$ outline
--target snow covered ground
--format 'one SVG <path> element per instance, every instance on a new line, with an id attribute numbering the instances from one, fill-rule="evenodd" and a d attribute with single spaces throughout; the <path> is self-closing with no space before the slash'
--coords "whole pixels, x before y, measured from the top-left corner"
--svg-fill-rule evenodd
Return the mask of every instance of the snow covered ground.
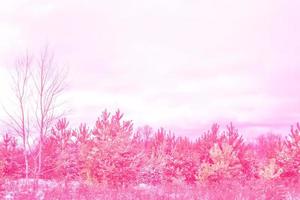
<path id="1" fill-rule="evenodd" d="M 29 183 L 26 187 L 26 182 L 23 178 L 19 180 L 7 181 L 1 186 L 1 199 L 10 200 L 30 200 L 28 199 L 34 200 L 79 199 L 88 200 L 92 199 L 121 200 L 135 200 L 133 199 L 147 200 L 213 200 L 217 199 L 222 200 L 238 199 L 249 200 L 256 199 L 267 200 L 271 199 L 278 200 L 282 199 L 293 200 L 300 200 L 300 194 L 289 192 L 280 194 L 280 189 L 273 190 L 267 190 L 263 193 L 256 191 L 248 191 L 247 188 L 231 188 L 221 187 L 212 189 L 181 185 L 166 186 L 160 185 L 155 186 L 142 183 L 132 187 L 115 189 L 117 188 L 102 187 L 83 184 L 77 181 L 67 183 L 48 180 L 39 180 L 39 185 L 37 186 L 34 179 L 29 179 Z M 285 191 L 283 187 L 281 191 Z"/>

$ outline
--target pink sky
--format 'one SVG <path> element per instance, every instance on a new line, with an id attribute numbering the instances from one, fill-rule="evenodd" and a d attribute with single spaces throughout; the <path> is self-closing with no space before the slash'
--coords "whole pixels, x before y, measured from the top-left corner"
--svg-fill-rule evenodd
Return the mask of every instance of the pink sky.
<path id="1" fill-rule="evenodd" d="M 193 137 L 200 134 L 214 122 L 218 122 L 223 125 L 233 121 L 247 137 L 262 132 L 271 131 L 276 132 L 287 131 L 290 125 L 300 120 L 300 21 L 300 1 L 252 0 L 247 1 L 233 0 L 226 1 L 220 0 L 168 0 L 88 1 L 62 0 L 47 1 L 12 0 L 1 1 L 0 14 L 0 78 L 1 102 L 5 102 L 8 96 L 7 71 L 17 55 L 23 54 L 27 48 L 35 53 L 48 43 L 55 52 L 58 63 L 68 66 L 70 70 L 69 77 L 70 88 L 66 93 L 72 111 L 69 117 L 74 122 L 86 121 L 91 125 L 105 107 L 112 111 L 119 107 L 125 114 L 127 119 L 132 119 L 137 126 L 147 124 L 156 127 L 162 126 L 170 129 L 179 134 Z M 0 117 L 5 117 L 1 110 Z"/>

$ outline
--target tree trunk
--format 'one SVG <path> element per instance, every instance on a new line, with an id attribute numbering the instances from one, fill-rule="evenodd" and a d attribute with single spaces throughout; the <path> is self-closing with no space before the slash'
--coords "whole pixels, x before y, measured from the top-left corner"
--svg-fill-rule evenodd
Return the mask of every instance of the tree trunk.
<path id="1" fill-rule="evenodd" d="M 23 140 L 24 154 L 25 168 L 25 181 L 27 187 L 28 184 L 29 171 L 28 156 L 26 146 L 26 142 L 24 138 Z"/>
<path id="2" fill-rule="evenodd" d="M 40 141 L 39 147 L 38 162 L 38 167 L 37 178 L 39 179 L 41 174 L 41 170 L 42 160 L 42 141 Z"/>

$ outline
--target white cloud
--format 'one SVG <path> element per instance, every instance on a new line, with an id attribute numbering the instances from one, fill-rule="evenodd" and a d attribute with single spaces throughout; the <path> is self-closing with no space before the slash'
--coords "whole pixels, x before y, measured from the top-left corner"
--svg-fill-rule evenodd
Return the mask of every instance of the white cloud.
<path id="1" fill-rule="evenodd" d="M 6 95 L 6 76 L 2 72 L 4 66 L 15 58 L 14 56 L 26 49 L 40 48 L 48 41 L 55 49 L 60 61 L 69 63 L 73 90 L 69 95 L 77 120 L 95 118 L 104 107 L 113 110 L 120 107 L 131 119 L 140 123 L 183 126 L 209 123 L 215 119 L 233 119 L 242 123 L 261 120 L 278 122 L 279 118 L 272 118 L 274 110 L 280 112 L 283 118 L 293 119 L 297 117 L 294 113 L 298 113 L 295 102 L 299 99 L 297 81 L 297 74 L 300 60 L 297 56 L 300 30 L 297 25 L 299 16 L 295 1 L 284 2 L 274 1 L 220 1 L 216 0 L 210 1 L 179 0 L 173 1 L 159 0 L 147 1 L 142 0 L 120 1 L 78 1 L 68 0 L 45 2 L 35 1 L 13 1 L 4 1 L 0 9 L 0 30 L 0 59 L 6 61 L 0 61 L 0 81 L 1 97 Z M 278 107 L 288 108 L 289 114 Z M 282 98 L 289 95 L 289 99 Z"/>

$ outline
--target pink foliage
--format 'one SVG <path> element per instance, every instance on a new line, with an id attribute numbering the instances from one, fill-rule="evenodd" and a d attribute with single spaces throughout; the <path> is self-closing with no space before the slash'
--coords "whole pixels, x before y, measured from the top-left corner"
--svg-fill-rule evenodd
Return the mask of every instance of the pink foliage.
<path id="1" fill-rule="evenodd" d="M 300 125 L 292 126 L 290 136 L 284 139 L 279 136 L 270 134 L 259 136 L 256 143 L 246 143 L 231 122 L 225 131 L 220 132 L 218 124 L 213 124 L 211 129 L 194 141 L 186 137 L 178 137 L 162 128 L 154 132 L 151 127 L 147 126 L 134 130 L 132 121 L 123 120 L 123 114 L 119 111 L 112 114 L 105 110 L 91 129 L 82 123 L 76 130 L 69 127 L 69 123 L 65 118 L 58 120 L 43 142 L 42 169 L 41 178 L 45 180 L 64 183 L 64 187 L 76 182 L 81 184 L 80 191 L 85 190 L 90 193 L 93 187 L 120 191 L 125 188 L 137 195 L 147 195 L 140 192 L 152 188 L 163 187 L 165 191 L 182 188 L 192 188 L 194 197 L 205 196 L 210 199 L 234 199 L 242 196 L 246 198 L 254 199 L 259 196 L 269 199 L 284 199 L 289 194 L 298 194 L 300 169 Z M 10 182 L 26 177 L 22 171 L 24 164 L 23 149 L 19 147 L 16 140 L 8 134 L 4 134 L 0 148 L 0 169 L 1 183 L 4 188 L 7 179 Z M 38 151 L 36 146 L 29 152 L 30 178 L 35 178 L 36 168 L 36 160 Z M 53 189 L 50 190 L 58 194 L 61 190 Z M 145 184 L 145 188 L 139 189 L 138 186 Z M 75 192 L 80 190 L 71 190 Z"/>

